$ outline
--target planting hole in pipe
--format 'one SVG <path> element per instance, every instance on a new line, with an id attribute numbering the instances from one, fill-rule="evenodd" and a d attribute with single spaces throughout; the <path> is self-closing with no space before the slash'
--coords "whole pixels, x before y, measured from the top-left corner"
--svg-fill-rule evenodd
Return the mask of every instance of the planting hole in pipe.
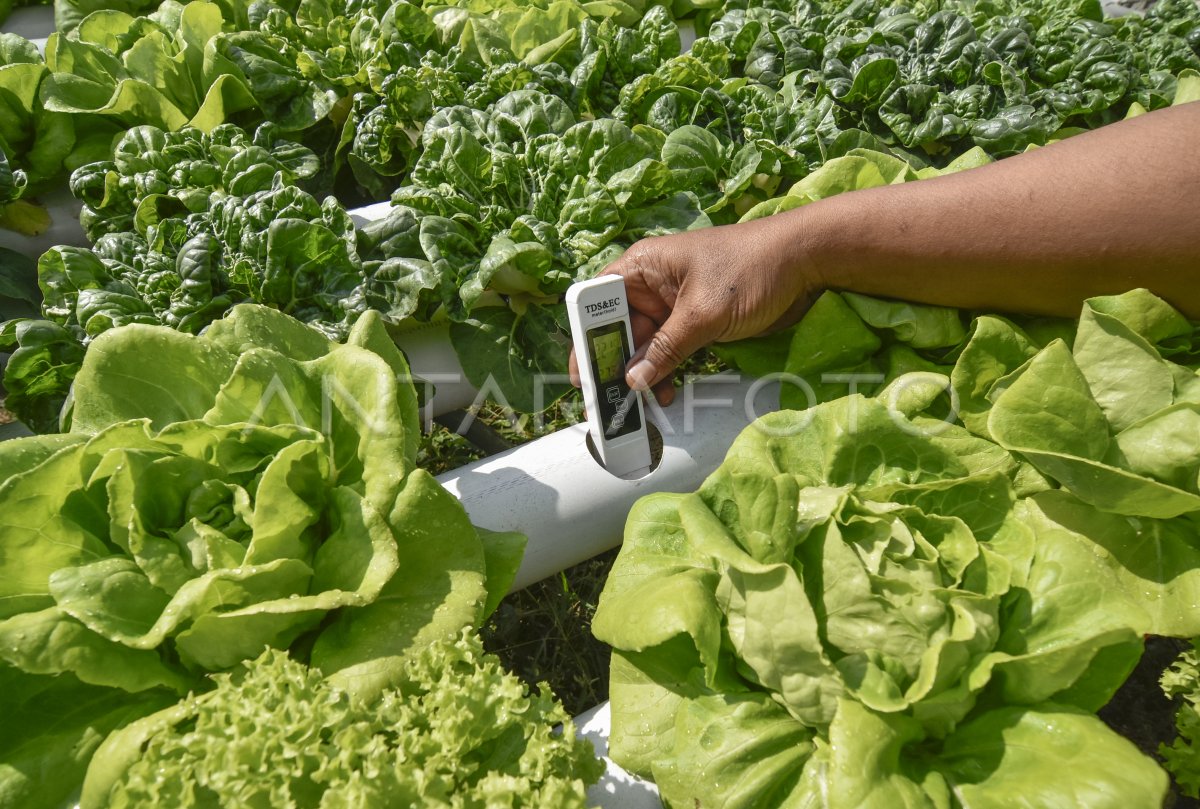
<path id="1" fill-rule="evenodd" d="M 663 453 L 663 438 L 656 425 L 648 419 L 646 425 L 651 458 L 651 464 L 648 471 L 617 476 L 625 480 L 638 480 L 648 477 L 659 467 Z M 600 468 L 605 468 L 596 449 L 590 430 L 585 435 L 585 441 L 589 454 Z"/>

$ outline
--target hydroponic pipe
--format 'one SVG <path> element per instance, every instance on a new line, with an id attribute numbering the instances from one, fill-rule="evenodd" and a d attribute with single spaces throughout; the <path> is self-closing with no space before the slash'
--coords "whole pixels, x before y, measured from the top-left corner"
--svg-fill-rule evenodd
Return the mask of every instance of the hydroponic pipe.
<path id="1" fill-rule="evenodd" d="M 386 217 L 391 208 L 393 207 L 390 201 L 384 201 L 349 210 L 348 213 L 356 227 L 360 228 L 369 223 Z"/>
<path id="2" fill-rule="evenodd" d="M 466 408 L 476 403 L 477 389 L 467 380 L 457 356 L 449 341 L 448 324 L 423 325 L 393 333 L 393 338 L 405 354 L 414 377 L 425 382 L 426 404 L 421 413 L 424 429 L 429 430 L 433 418 L 454 410 Z M 347 211 L 355 225 L 360 228 L 371 222 L 384 218 L 392 207 L 391 202 L 385 201 Z"/>
<path id="3" fill-rule="evenodd" d="M 692 492 L 720 464 L 732 442 L 754 417 L 778 409 L 778 387 L 723 374 L 690 382 L 679 391 L 675 402 L 665 410 L 650 403 L 648 417 L 662 435 L 661 455 L 654 470 L 640 480 L 616 478 L 601 467 L 587 447 L 586 426 L 581 423 L 439 476 L 438 481 L 461 500 L 473 522 L 486 529 L 524 532 L 530 539 L 513 587 L 519 589 L 618 545 L 630 507 L 640 496 L 657 491 Z"/>
<path id="4" fill-rule="evenodd" d="M 393 335 L 393 339 L 406 355 L 416 386 L 424 386 L 425 405 L 421 412 L 423 427 L 428 430 L 434 417 L 456 410 L 466 408 L 476 403 L 478 391 L 467 379 L 449 339 L 448 326 L 444 324 L 418 326 Z"/>
<path id="5" fill-rule="evenodd" d="M 52 6 L 24 6 L 13 10 L 0 26 L 0 32 L 16 34 L 26 39 L 36 41 L 40 38 L 43 43 L 55 30 L 54 11 Z"/>
<path id="6" fill-rule="evenodd" d="M 89 241 L 79 220 L 82 204 L 73 198 L 65 184 L 36 195 L 36 200 L 44 206 L 52 222 L 46 230 L 35 236 L 28 236 L 0 227 L 0 247 L 12 250 L 35 259 L 51 247 L 58 245 L 87 246 Z"/>
<path id="7" fill-rule="evenodd" d="M 662 805 L 657 787 L 652 783 L 643 780 L 629 773 L 608 758 L 608 741 L 611 730 L 610 702 L 606 701 L 574 719 L 577 736 L 591 742 L 598 756 L 604 759 L 606 770 L 600 781 L 588 790 L 588 805 L 600 809 L 661 809 Z"/>

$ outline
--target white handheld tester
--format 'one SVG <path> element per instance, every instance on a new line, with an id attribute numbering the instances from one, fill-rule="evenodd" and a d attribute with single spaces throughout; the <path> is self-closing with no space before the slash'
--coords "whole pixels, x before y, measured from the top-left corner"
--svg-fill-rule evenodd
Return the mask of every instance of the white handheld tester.
<path id="1" fill-rule="evenodd" d="M 626 366 L 633 352 L 633 342 L 624 282 L 621 276 L 611 275 L 573 284 L 566 293 L 566 303 L 593 443 L 606 469 L 615 476 L 625 476 L 651 466 L 651 457 L 643 404 L 639 394 L 629 388 L 625 380 Z"/>

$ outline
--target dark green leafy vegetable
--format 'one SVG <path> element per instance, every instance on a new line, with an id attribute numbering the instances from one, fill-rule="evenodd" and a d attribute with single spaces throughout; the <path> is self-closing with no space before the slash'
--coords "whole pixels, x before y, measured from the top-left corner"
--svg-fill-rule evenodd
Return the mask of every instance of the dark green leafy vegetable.
<path id="1" fill-rule="evenodd" d="M 83 360 L 84 349 L 76 335 L 49 321 L 17 319 L 0 324 L 0 353 L 9 355 L 4 368 L 5 407 L 15 413 L 34 431 L 53 434 L 61 428 L 60 416 L 64 400 Z"/>
<path id="2" fill-rule="evenodd" d="M 280 186 L 302 185 L 320 172 L 320 160 L 311 150 L 282 137 L 277 126 L 263 123 L 252 135 L 228 123 L 206 133 L 190 127 L 172 133 L 150 126 L 132 127 L 115 142 L 112 159 L 82 166 L 71 175 L 71 193 L 84 204 L 81 220 L 93 243 L 105 234 L 135 231 L 144 235 L 150 226 L 170 218 L 183 218 L 192 213 L 208 213 L 224 196 L 245 197 Z"/>
<path id="3" fill-rule="evenodd" d="M 594 260 L 607 260 L 641 236 L 708 225 L 709 221 L 691 189 L 695 179 L 689 168 L 671 166 L 679 151 L 670 137 L 661 142 L 611 119 L 577 121 L 567 104 L 557 97 L 525 88 L 506 95 L 483 111 L 460 106 L 443 109 L 428 122 L 423 134 L 425 149 L 412 174 L 412 182 L 395 192 L 392 200 L 412 213 L 393 214 L 392 223 L 405 222 L 416 237 L 379 239 L 380 270 L 399 258 L 428 261 L 427 281 L 409 290 L 416 299 L 401 311 L 428 311 L 419 298 L 440 291 L 443 310 L 454 323 L 450 334 L 470 381 L 482 388 L 492 379 L 507 402 L 525 412 L 539 405 L 539 374 L 565 374 L 566 350 L 560 301 L 569 284 L 595 270 Z M 561 382 L 542 390 L 541 406 L 551 403 L 566 388 Z"/>
<path id="4" fill-rule="evenodd" d="M 0 322 L 14 318 L 36 316 L 41 300 L 41 295 L 37 285 L 35 262 L 25 256 L 10 250 L 0 248 Z"/>
<path id="5" fill-rule="evenodd" d="M 1200 67 L 1196 32 L 1200 15 L 1193 3 L 1163 3 L 1144 19 L 1134 15 L 1104 21 L 1098 4 L 1064 3 L 1034 7 L 1015 2 L 914 4 L 912 8 L 862 0 L 848 4 L 812 4 L 732 10 L 715 22 L 709 35 L 729 49 L 733 62 L 730 72 L 781 90 L 793 84 L 807 89 L 799 104 L 809 107 L 831 99 L 836 130 L 865 130 L 885 144 L 940 166 L 975 144 L 996 157 L 1017 153 L 1031 144 L 1043 144 L 1065 126 L 1093 127 L 1123 117 L 1134 102 L 1150 110 L 1171 103 L 1175 74 Z"/>

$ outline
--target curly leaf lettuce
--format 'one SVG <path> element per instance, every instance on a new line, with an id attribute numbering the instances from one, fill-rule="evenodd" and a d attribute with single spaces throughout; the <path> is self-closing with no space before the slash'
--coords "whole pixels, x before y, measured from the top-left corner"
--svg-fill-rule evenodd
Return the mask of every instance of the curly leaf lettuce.
<path id="1" fill-rule="evenodd" d="M 756 376 L 781 375 L 781 405 L 801 409 L 857 392 L 872 395 L 880 394 L 899 377 L 911 372 L 950 374 L 950 354 L 966 337 L 961 313 L 953 309 L 877 299 L 853 293 L 823 293 L 795 327 L 775 334 L 717 346 L 716 353 L 745 372 Z M 962 413 L 966 408 L 962 392 L 956 388 L 954 402 Z M 946 397 L 937 397 L 938 406 L 947 407 Z"/>
<path id="2" fill-rule="evenodd" d="M 569 716 L 545 689 L 533 694 L 486 652 L 477 636 L 466 630 L 455 639 L 432 643 L 400 667 L 395 685 L 370 702 L 353 697 L 282 652 L 269 649 L 236 673 L 215 675 L 216 688 L 140 720 L 112 735 L 97 752 L 89 768 L 81 805 L 87 809 L 145 805 L 197 806 L 233 802 L 341 806 L 412 805 L 454 807 L 491 805 L 585 807 L 585 786 L 598 778 L 603 768 L 586 741 L 576 739 Z"/>
<path id="3" fill-rule="evenodd" d="M 1196 739 L 1200 736 L 1200 712 L 1196 709 L 1200 703 L 1200 692 L 1197 687 L 1200 677 L 1200 661 L 1197 657 L 1200 653 L 1193 638 L 1189 648 L 1185 649 L 1168 669 L 1163 672 L 1160 682 L 1165 695 L 1179 702 L 1175 720 L 1177 736 L 1170 745 L 1161 744 L 1158 752 L 1184 795 L 1193 798 L 1200 798 L 1200 761 L 1197 757 Z"/>

